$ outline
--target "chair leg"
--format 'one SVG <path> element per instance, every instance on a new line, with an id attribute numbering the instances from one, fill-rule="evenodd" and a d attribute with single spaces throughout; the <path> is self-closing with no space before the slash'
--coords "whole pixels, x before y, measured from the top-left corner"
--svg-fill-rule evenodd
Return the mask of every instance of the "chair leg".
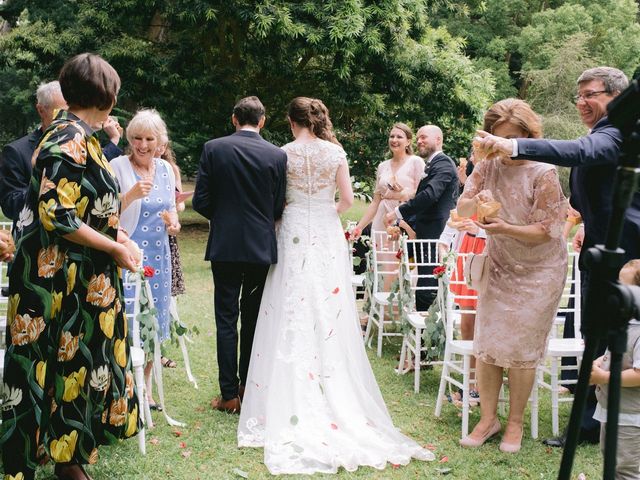
<path id="1" fill-rule="evenodd" d="M 382 347 L 384 331 L 384 314 L 385 306 L 382 304 L 379 313 L 378 335 L 377 342 L 377 356 L 380 357 L 382 356 Z"/>
<path id="2" fill-rule="evenodd" d="M 445 389 L 447 384 L 447 380 L 446 380 L 449 375 L 449 363 L 451 360 L 451 354 L 449 350 L 445 347 L 444 360 L 442 366 L 441 376 L 436 403 L 435 411 L 434 413 L 435 417 L 440 417 L 443 403 L 444 401 Z"/>
<path id="3" fill-rule="evenodd" d="M 146 432 L 146 427 L 153 427 L 152 421 L 150 422 L 151 417 L 146 394 L 146 390 L 144 378 L 143 366 L 134 367 L 134 375 L 138 400 L 138 405 L 139 415 L 142 420 L 142 427 L 138 434 L 139 451 L 144 455 L 146 454 L 146 440 L 145 436 Z"/>
<path id="4" fill-rule="evenodd" d="M 551 386 L 552 414 L 552 432 L 554 436 L 559 436 L 559 395 L 558 372 L 558 361 L 557 357 L 551 357 L 551 376 L 550 380 Z"/>
<path id="5" fill-rule="evenodd" d="M 462 417 L 462 438 L 468 435 L 469 431 L 469 395 L 470 365 L 470 355 L 463 355 L 463 386 L 462 391 L 463 408 Z"/>
<path id="6" fill-rule="evenodd" d="M 409 349 L 408 342 L 408 335 L 404 333 L 402 344 L 399 363 L 397 369 L 398 374 L 406 374 L 405 365 L 405 361 L 407 357 L 407 350 Z"/>
<path id="7" fill-rule="evenodd" d="M 415 335 L 414 344 L 415 348 L 414 363 L 414 392 L 419 394 L 420 382 L 421 354 L 421 338 L 422 330 L 416 327 L 415 331 Z"/>
<path id="8" fill-rule="evenodd" d="M 536 440 L 538 437 L 539 407 L 538 386 L 539 371 L 537 368 L 533 386 L 530 398 L 531 404 L 531 437 Z"/>

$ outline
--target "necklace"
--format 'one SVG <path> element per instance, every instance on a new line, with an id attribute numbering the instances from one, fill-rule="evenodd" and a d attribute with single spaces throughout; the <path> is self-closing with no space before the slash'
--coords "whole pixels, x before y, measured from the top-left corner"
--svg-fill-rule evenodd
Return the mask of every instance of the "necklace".
<path id="1" fill-rule="evenodd" d="M 152 158 L 152 162 L 149 168 L 142 170 L 139 165 L 137 165 L 135 161 L 131 159 L 131 164 L 134 171 L 138 176 L 145 180 L 152 180 L 155 175 L 155 163 Z"/>

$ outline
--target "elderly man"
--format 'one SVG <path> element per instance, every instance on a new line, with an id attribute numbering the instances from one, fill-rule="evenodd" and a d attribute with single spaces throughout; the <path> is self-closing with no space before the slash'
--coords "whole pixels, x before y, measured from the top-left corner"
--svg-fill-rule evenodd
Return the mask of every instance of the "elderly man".
<path id="1" fill-rule="evenodd" d="M 395 212 L 387 213 L 386 222 L 390 223 L 415 216 L 415 228 L 418 239 L 438 239 L 446 224 L 451 209 L 455 208 L 458 196 L 458 179 L 456 166 L 452 159 L 442 152 L 443 136 L 441 129 L 434 125 L 425 125 L 419 129 L 416 136 L 418 152 L 426 161 L 425 177 L 420 181 L 414 198 L 396 208 Z M 416 308 L 420 311 L 427 310 L 435 298 L 436 292 L 435 288 L 431 290 L 424 290 L 420 289 L 416 291 Z M 418 286 L 428 286 L 435 287 L 437 283 L 436 279 L 426 278 L 420 278 Z M 420 274 L 431 274 L 426 270 Z M 435 250 L 431 254 L 435 259 Z"/>
<path id="2" fill-rule="evenodd" d="M 25 203 L 27 188 L 30 182 L 32 167 L 32 156 L 45 130 L 52 123 L 55 111 L 68 108 L 66 102 L 62 94 L 58 80 L 39 85 L 36 94 L 36 109 L 41 121 L 41 125 L 31 133 L 5 146 L 0 157 L 0 206 L 5 216 L 17 222 L 21 211 Z M 103 126 L 103 129 L 110 139 L 103 147 L 103 152 L 108 160 L 120 155 L 122 151 L 117 147 L 121 134 L 121 130 L 117 122 L 112 116 Z"/>
<path id="3" fill-rule="evenodd" d="M 572 168 L 570 178 L 571 195 L 570 200 L 572 205 L 582 216 L 584 224 L 575 235 L 573 242 L 576 251 L 605 243 L 606 233 L 612 211 L 614 182 L 622 140 L 621 132 L 611 124 L 607 117 L 607 105 L 629 85 L 628 79 L 622 71 L 609 67 L 596 67 L 584 71 L 577 80 L 578 91 L 574 99 L 582 121 L 590 130 L 588 135 L 572 141 L 537 139 L 504 139 L 479 130 L 479 148 L 508 155 L 517 159 L 528 159 Z M 640 195 L 637 191 L 625 218 L 622 246 L 626 252 L 626 260 L 640 256 Z M 591 391 L 582 423 L 581 440 L 594 443 L 598 441 L 599 423 L 592 418 L 595 408 L 595 395 Z M 563 446 L 563 438 L 544 440 L 550 446 Z M 582 273 L 582 293 L 586 292 L 588 281 L 588 271 Z"/>

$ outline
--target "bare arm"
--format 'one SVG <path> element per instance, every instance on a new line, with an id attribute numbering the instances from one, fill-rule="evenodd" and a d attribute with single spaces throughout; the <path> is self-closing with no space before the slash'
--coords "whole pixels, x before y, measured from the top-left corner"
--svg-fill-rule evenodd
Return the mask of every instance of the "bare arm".
<path id="1" fill-rule="evenodd" d="M 372 200 L 356 227 L 358 229 L 361 231 L 368 225 L 370 224 L 372 220 L 375 216 L 380 204 L 381 198 L 380 193 L 375 193 Z"/>
<path id="2" fill-rule="evenodd" d="M 483 223 L 475 222 L 477 226 L 484 229 L 490 235 L 495 235 L 500 234 L 509 236 L 528 243 L 539 244 L 547 242 L 551 238 L 547 230 L 542 224 L 520 225 L 512 225 L 497 217 L 489 217 L 485 219 L 488 223 Z"/>
<path id="3" fill-rule="evenodd" d="M 70 233 L 63 235 L 64 238 L 75 243 L 108 253 L 116 262 L 118 266 L 134 271 L 136 270 L 136 264 L 135 260 L 127 248 L 123 244 L 113 240 L 108 237 L 101 234 L 87 225 L 83 223 L 78 229 Z"/>
<path id="4" fill-rule="evenodd" d="M 337 212 L 340 214 L 347 210 L 352 206 L 354 199 L 348 165 L 345 158 L 344 160 L 338 168 L 336 175 L 336 181 L 340 199 L 336 205 Z"/>

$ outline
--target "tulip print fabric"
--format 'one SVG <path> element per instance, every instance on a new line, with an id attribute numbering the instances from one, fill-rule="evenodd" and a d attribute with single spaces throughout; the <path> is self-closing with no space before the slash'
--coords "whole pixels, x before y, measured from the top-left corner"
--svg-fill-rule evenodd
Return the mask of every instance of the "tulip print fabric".
<path id="1" fill-rule="evenodd" d="M 96 463 L 98 456 L 97 446 L 138 433 L 139 415 L 127 340 L 127 329 L 122 302 L 122 286 L 117 266 L 109 254 L 67 241 L 63 236 L 76 230 L 84 223 L 104 235 L 115 239 L 119 222 L 118 184 L 96 138 L 89 127 L 72 114 L 63 111 L 47 130 L 34 156 L 36 160 L 27 199 L 16 226 L 17 249 L 10 274 L 4 377 L 1 391 L 2 411 L 1 441 L 5 478 L 33 478 L 36 465 L 48 457 L 57 462 Z"/>

